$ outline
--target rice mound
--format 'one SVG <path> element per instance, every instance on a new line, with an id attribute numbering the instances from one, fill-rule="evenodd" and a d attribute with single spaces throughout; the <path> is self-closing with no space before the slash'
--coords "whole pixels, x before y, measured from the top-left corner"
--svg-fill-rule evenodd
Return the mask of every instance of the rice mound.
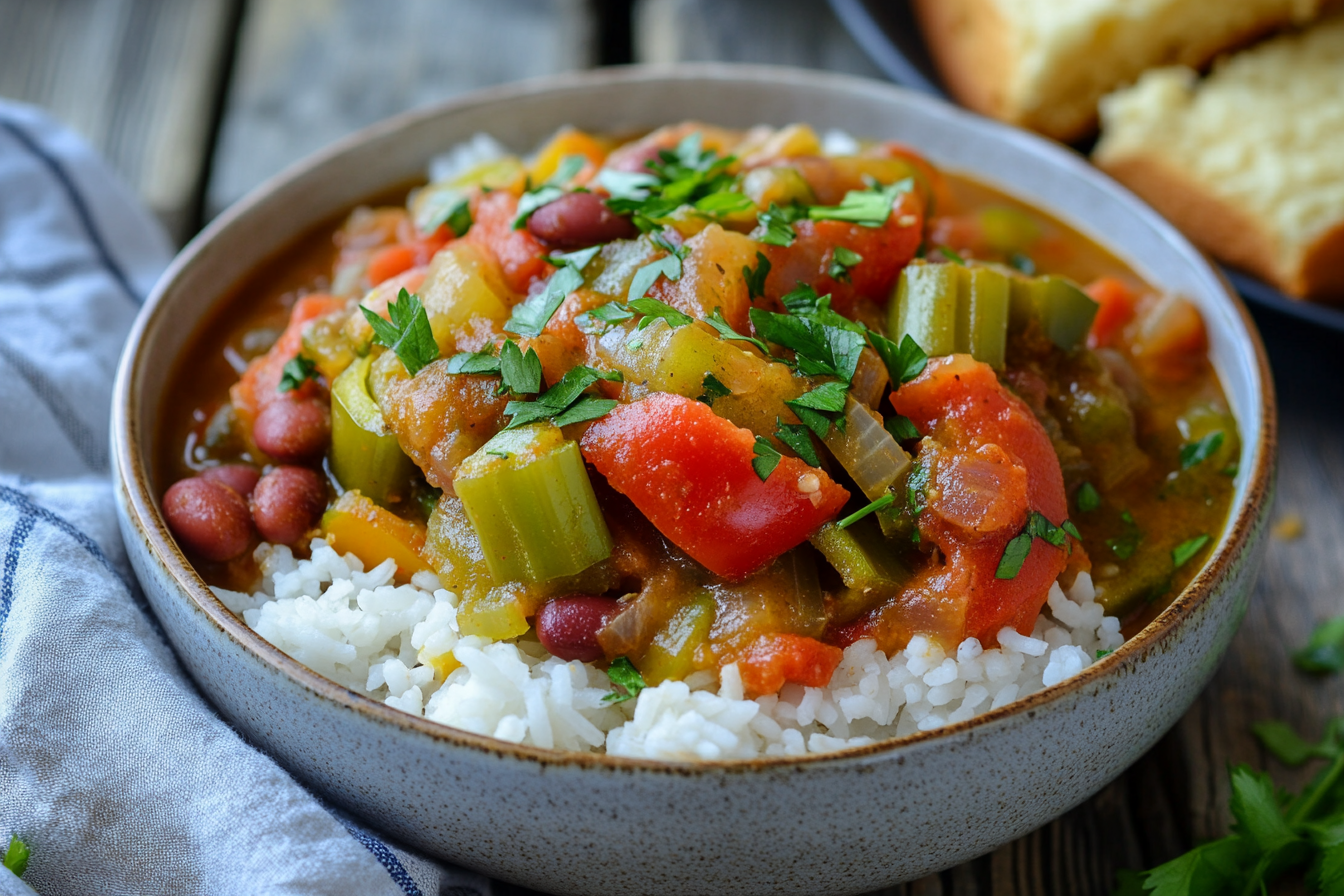
<path id="1" fill-rule="evenodd" d="M 262 590 L 250 595 L 212 587 L 217 597 L 261 636 L 304 665 L 350 689 L 408 713 L 479 734 L 539 747 L 685 761 L 804 755 L 857 746 L 965 720 L 1068 678 L 1123 642 L 1118 618 L 1105 616 L 1088 574 L 1080 574 L 1067 595 L 1056 582 L 1030 637 L 1005 627 L 999 634 L 1000 647 L 986 650 L 972 637 L 950 654 L 923 635 L 889 658 L 869 638 L 850 645 L 826 689 L 787 684 L 779 694 L 746 700 L 736 664 L 644 689 L 635 700 L 605 702 L 612 689 L 604 670 L 550 656 L 531 634 L 506 642 L 459 634 L 456 597 L 432 573 L 420 572 L 406 585 L 394 585 L 395 564 L 390 559 L 369 570 L 352 554 L 341 556 L 322 539 L 312 541 L 310 559 L 296 559 L 288 547 L 262 544 L 254 554 L 262 569 Z"/>

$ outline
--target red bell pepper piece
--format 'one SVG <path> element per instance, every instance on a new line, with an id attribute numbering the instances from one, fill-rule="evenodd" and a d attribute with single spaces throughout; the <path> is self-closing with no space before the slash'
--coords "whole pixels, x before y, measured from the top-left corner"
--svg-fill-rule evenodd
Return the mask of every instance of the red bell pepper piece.
<path id="1" fill-rule="evenodd" d="M 619 406 L 591 426 L 580 440 L 584 456 L 616 490 L 626 495 L 660 532 L 715 574 L 739 579 L 805 540 L 844 506 L 850 494 L 823 472 L 796 458 L 783 457 L 764 482 L 752 468 L 754 435 L 715 414 L 707 405 L 678 395 L 657 393 L 634 403 Z"/>

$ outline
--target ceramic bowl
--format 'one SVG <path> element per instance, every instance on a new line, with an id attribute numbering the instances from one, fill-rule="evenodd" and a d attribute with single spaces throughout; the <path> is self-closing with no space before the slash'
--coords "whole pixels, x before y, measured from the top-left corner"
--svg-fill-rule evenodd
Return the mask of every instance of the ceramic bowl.
<path id="1" fill-rule="evenodd" d="M 121 526 L 136 571 L 181 660 L 224 717 L 318 792 L 415 848 L 495 876 L 556 893 L 858 893 L 958 863 L 1020 836 L 1084 800 L 1131 764 L 1175 722 L 1209 679 L 1244 613 L 1261 557 L 1273 476 L 1275 413 L 1266 357 L 1244 309 L 1204 258 L 1144 204 L 1062 147 L 884 83 L 801 70 L 703 65 L 660 69 L 605 70 L 488 90 L 375 125 L 273 178 L 216 220 L 176 258 L 138 318 L 120 366 L 114 399 L 112 441 Z M 389 187 L 423 175 L 429 157 L 482 130 L 517 150 L 528 150 L 564 123 L 598 131 L 625 131 L 685 119 L 735 126 L 799 122 L 912 144 L 944 168 L 962 171 L 1052 213 L 1110 249 L 1152 283 L 1195 300 L 1209 327 L 1212 358 L 1242 429 L 1244 447 L 1230 521 L 1203 569 L 1166 611 L 1120 649 L 1074 678 L 971 721 L 874 745 L 816 757 L 691 765 L 564 753 L 503 743 L 403 714 L 321 678 L 263 641 L 216 600 L 176 547 L 159 513 L 151 456 L 169 370 L 204 319 L 253 268 L 316 224 Z"/>

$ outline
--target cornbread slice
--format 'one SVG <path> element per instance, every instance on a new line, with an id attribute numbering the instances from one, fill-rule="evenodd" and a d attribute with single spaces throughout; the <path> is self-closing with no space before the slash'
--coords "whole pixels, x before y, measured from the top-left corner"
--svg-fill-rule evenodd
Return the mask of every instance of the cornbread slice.
<path id="1" fill-rule="evenodd" d="M 1191 70 L 1177 67 L 1150 71 L 1134 86 L 1105 97 L 1101 106 L 1103 131 L 1092 160 L 1145 199 L 1199 245 L 1221 260 L 1254 273 L 1292 296 L 1311 299 L 1344 298 L 1344 17 L 1341 13 L 1300 33 L 1281 36 L 1221 61 L 1202 82 Z"/>
<path id="2" fill-rule="evenodd" d="M 1133 81 L 1147 68 L 1177 64 L 1199 68 L 1222 52 L 1275 30 L 1313 20 L 1331 0 L 994 0 L 915 0 L 915 9 L 925 40 L 948 88 L 959 102 L 983 113 L 1066 141 L 1088 135 L 1095 128 L 1097 102 L 1104 94 Z"/>

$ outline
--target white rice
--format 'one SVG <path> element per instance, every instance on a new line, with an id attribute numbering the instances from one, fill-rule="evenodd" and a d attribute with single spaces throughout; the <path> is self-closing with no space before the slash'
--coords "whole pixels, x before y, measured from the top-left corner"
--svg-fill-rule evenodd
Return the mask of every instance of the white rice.
<path id="1" fill-rule="evenodd" d="M 366 571 L 354 555 L 340 556 L 321 539 L 312 541 L 312 559 L 297 561 L 287 547 L 263 544 L 255 552 L 263 573 L 262 591 L 251 595 L 213 588 L 220 600 L 270 643 L 327 678 L 403 711 L 472 732 L 541 747 L 676 760 L 732 759 L 827 752 L 962 721 L 1073 676 L 1122 642 L 1119 619 L 1103 615 L 1088 574 L 1080 574 L 1067 595 L 1056 583 L 1030 638 L 1006 627 L 999 634 L 1000 647 L 985 650 L 976 639 L 967 639 L 950 655 L 922 635 L 889 658 L 869 639 L 850 645 L 826 689 L 787 684 L 778 694 L 747 701 L 736 665 L 644 689 L 636 699 L 614 704 L 603 701 L 613 690 L 602 669 L 551 657 L 530 635 L 504 643 L 458 633 L 455 595 L 441 588 L 433 573 L 418 573 L 408 585 L 394 586 L 392 560 Z M 435 668 L 451 668 L 445 679 Z"/>

